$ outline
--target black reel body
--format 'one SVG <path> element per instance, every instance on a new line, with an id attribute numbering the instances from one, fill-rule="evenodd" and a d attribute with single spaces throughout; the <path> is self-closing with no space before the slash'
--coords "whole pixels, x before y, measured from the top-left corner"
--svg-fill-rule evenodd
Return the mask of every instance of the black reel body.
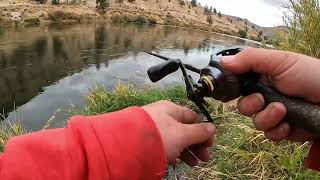
<path id="1" fill-rule="evenodd" d="M 239 97 L 241 94 L 239 83 L 240 83 L 237 77 L 228 71 L 223 69 L 220 63 L 220 57 L 216 56 L 211 56 L 211 58 L 210 62 L 208 66 L 201 70 L 200 76 L 199 83 L 203 84 L 207 88 L 203 93 L 205 97 L 211 97 L 217 100 L 226 101 Z"/>
<path id="2" fill-rule="evenodd" d="M 186 86 L 186 88 L 188 99 L 194 102 L 206 117 L 208 121 L 213 122 L 212 118 L 206 108 L 206 103 L 204 99 L 206 97 L 210 97 L 225 102 L 246 95 L 254 93 L 261 93 L 264 97 L 266 106 L 267 105 L 273 102 L 280 102 L 286 106 L 287 113 L 284 119 L 286 121 L 292 126 L 303 129 L 313 134 L 317 137 L 320 137 L 320 105 L 310 103 L 298 98 L 289 97 L 266 85 L 260 82 L 259 82 L 261 75 L 254 72 L 249 72 L 240 75 L 236 75 L 223 68 L 221 64 L 221 56 L 235 55 L 243 50 L 243 48 L 239 48 L 234 48 L 225 49 L 211 56 L 208 66 L 202 69 L 196 68 L 188 64 L 184 64 L 181 60 L 168 58 L 163 56 L 147 52 L 149 54 L 161 58 L 167 62 L 151 67 L 148 71 L 149 78 L 154 82 L 156 82 L 168 75 L 176 71 L 180 68 L 182 72 Z M 188 75 L 186 69 L 201 74 L 199 79 L 196 84 L 192 78 Z"/>
<path id="3" fill-rule="evenodd" d="M 208 66 L 201 70 L 199 83 L 203 84 L 208 88 L 204 92 L 204 97 L 211 97 L 217 100 L 222 100 L 220 101 L 226 102 L 237 98 L 243 95 L 247 95 L 248 93 L 246 89 L 246 83 L 249 82 L 255 85 L 259 81 L 260 75 L 256 73 L 252 72 L 247 73 L 240 75 L 235 75 L 229 71 L 223 68 L 221 64 L 221 56 L 227 56 L 234 55 L 242 51 L 242 48 L 229 48 L 231 49 L 226 49 L 219 52 L 214 55 L 212 55 Z"/>

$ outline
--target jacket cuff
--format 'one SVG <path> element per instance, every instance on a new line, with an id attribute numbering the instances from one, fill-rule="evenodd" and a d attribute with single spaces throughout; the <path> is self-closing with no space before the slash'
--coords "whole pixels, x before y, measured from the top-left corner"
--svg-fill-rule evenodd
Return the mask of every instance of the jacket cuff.
<path id="1" fill-rule="evenodd" d="M 306 158 L 304 164 L 306 168 L 312 169 L 318 171 L 320 171 L 320 141 L 314 141 L 312 145 L 310 150 L 309 153 L 308 157 Z"/>

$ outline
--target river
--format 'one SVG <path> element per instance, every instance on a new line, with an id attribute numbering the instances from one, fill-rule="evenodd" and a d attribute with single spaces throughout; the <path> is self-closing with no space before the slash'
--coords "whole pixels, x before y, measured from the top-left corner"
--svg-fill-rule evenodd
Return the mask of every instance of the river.
<path id="1" fill-rule="evenodd" d="M 60 127 L 64 125 L 70 111 L 75 107 L 80 108 L 85 105 L 84 97 L 90 90 L 98 85 L 110 89 L 119 83 L 132 84 L 136 86 L 150 86 L 160 88 L 165 88 L 171 85 L 182 83 L 181 73 L 176 73 L 165 78 L 157 84 L 152 84 L 145 73 L 149 67 L 163 61 L 138 51 L 141 49 L 147 50 L 171 57 L 178 58 L 197 67 L 203 67 L 208 64 L 211 54 L 224 48 L 237 45 L 246 46 L 258 46 L 255 43 L 223 35 L 167 26 L 125 25 L 102 23 L 93 24 L 42 26 L 38 27 L 18 28 L 0 31 L 0 107 L 2 111 L 2 119 L 6 122 L 21 121 L 25 128 L 32 130 L 40 130 L 49 119 L 54 118 L 51 127 Z"/>

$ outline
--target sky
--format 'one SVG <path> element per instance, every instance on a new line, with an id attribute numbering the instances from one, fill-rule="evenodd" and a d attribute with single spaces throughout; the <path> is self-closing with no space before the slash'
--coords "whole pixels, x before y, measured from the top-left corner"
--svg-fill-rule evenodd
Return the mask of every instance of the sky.
<path id="1" fill-rule="evenodd" d="M 265 27 L 270 27 L 275 26 L 282 25 L 283 6 L 287 0 L 198 0 L 202 5 L 206 5 L 215 7 L 219 11 L 225 14 L 236 16 L 247 19 L 256 24 Z"/>

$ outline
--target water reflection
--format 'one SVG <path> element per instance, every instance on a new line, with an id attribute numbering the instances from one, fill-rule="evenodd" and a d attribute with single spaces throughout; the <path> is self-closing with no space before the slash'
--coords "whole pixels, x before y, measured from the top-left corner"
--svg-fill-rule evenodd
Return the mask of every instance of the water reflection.
<path id="1" fill-rule="evenodd" d="M 227 46 L 240 45 L 255 45 L 248 42 L 225 36 L 163 26 L 145 26 L 102 24 L 63 26 L 55 27 L 37 27 L 25 29 L 18 31 L 5 31 L 0 37 L 0 107 L 9 120 L 22 119 L 27 128 L 39 129 L 52 115 L 56 114 L 55 126 L 60 126 L 65 117 L 65 110 L 69 109 L 70 105 L 83 106 L 83 94 L 90 88 L 98 84 L 111 88 L 120 81 L 136 84 L 151 84 L 146 75 L 147 68 L 162 61 L 139 52 L 139 49 L 153 50 L 159 53 L 183 59 L 189 63 L 198 66 L 205 66 L 208 62 L 210 54 Z M 181 77 L 177 74 L 166 78 L 157 85 L 164 86 L 181 82 Z M 10 112 L 16 107 L 16 111 Z"/>

